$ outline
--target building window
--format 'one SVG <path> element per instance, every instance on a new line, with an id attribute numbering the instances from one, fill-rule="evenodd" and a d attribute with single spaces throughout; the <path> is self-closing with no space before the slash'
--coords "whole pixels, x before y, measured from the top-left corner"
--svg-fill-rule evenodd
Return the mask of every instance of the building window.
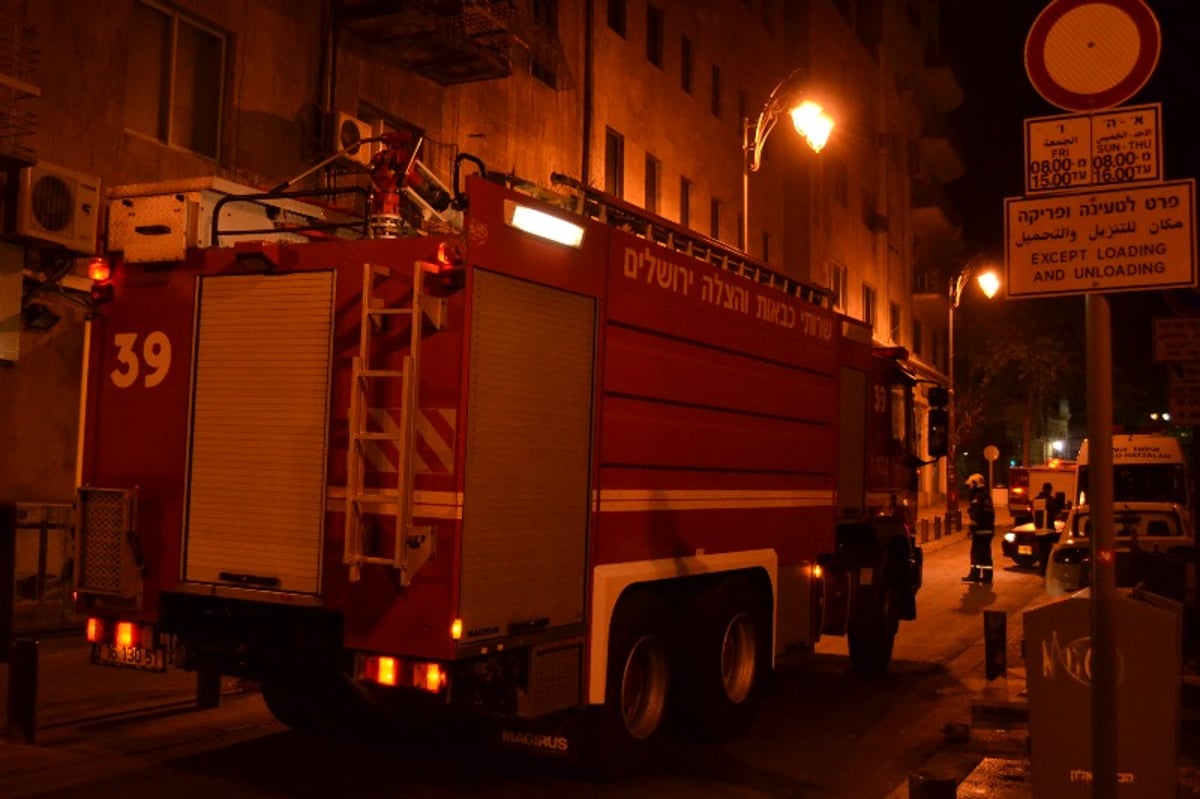
<path id="1" fill-rule="evenodd" d="M 876 325 L 876 292 L 874 288 L 868 284 L 864 283 L 862 287 L 862 319 L 870 328 L 873 336 L 874 336 Z"/>
<path id="2" fill-rule="evenodd" d="M 644 209 L 652 213 L 658 213 L 660 186 L 660 175 L 661 169 L 660 162 L 648 153 L 645 162 L 645 194 Z"/>
<path id="3" fill-rule="evenodd" d="M 626 0 L 608 0 L 607 5 L 607 23 L 609 28 L 622 37 L 626 37 Z"/>
<path id="4" fill-rule="evenodd" d="M 624 149 L 624 140 L 621 134 L 609 128 L 606 132 L 605 147 L 605 191 L 619 198 L 623 197 Z"/>
<path id="5" fill-rule="evenodd" d="M 130 42 L 136 44 L 127 49 L 127 71 L 125 89 L 125 122 L 129 129 L 168 144 L 175 145 L 215 159 L 219 153 L 227 44 L 225 35 L 192 17 L 137 1 L 130 16 Z"/>
<path id="6" fill-rule="evenodd" d="M 721 117 L 721 75 L 719 66 L 713 64 L 712 69 L 711 92 L 711 106 L 712 114 L 717 117 Z"/>
<path id="7" fill-rule="evenodd" d="M 764 262 L 768 262 L 770 257 L 770 251 L 769 247 L 770 243 L 770 234 L 764 230 L 762 236 L 762 259 Z"/>
<path id="8" fill-rule="evenodd" d="M 901 310 L 899 304 L 895 302 L 889 302 L 889 334 L 891 343 L 896 344 L 900 344 L 901 330 Z"/>
<path id="9" fill-rule="evenodd" d="M 680 213 L 680 224 L 687 228 L 690 223 L 690 198 L 692 186 L 692 182 L 686 177 L 681 177 L 680 186 L 680 199 L 679 203 Z"/>
<path id="10" fill-rule="evenodd" d="M 558 34 L 558 0 L 533 0 L 532 10 L 534 18 L 542 28 L 542 33 L 557 40 Z M 534 57 L 530 59 L 529 67 L 530 73 L 533 77 L 552 88 L 557 87 L 557 80 L 556 65 L 552 59 L 546 60 L 545 53 L 535 53 Z M 551 47 L 550 52 L 554 52 Z"/>
<path id="11" fill-rule="evenodd" d="M 719 239 L 720 229 L 721 201 L 716 198 L 712 198 L 710 206 L 710 234 L 713 239 Z"/>
<path id="12" fill-rule="evenodd" d="M 840 310 L 844 311 L 846 307 L 847 267 L 835 262 L 830 264 L 830 286 L 832 295 L 832 307 L 836 310 Z"/>
<path id="13" fill-rule="evenodd" d="M 686 36 L 681 39 L 681 71 L 680 75 L 681 87 L 686 93 L 691 94 L 693 85 L 693 76 L 692 47 L 691 40 Z"/>
<path id="14" fill-rule="evenodd" d="M 647 6 L 647 28 L 646 51 L 647 59 L 653 64 L 661 68 L 663 65 L 664 33 L 663 13 L 662 9 L 657 8 L 652 5 Z"/>
<path id="15" fill-rule="evenodd" d="M 923 336 L 923 328 L 920 320 L 914 319 L 912 329 L 912 345 L 913 353 L 919 357 L 924 357 Z"/>

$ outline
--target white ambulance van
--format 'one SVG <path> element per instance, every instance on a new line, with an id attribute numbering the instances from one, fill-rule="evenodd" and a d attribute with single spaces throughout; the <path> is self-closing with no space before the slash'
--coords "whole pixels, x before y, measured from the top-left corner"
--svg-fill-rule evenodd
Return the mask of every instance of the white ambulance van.
<path id="1" fill-rule="evenodd" d="M 1132 502 L 1158 502 L 1175 504 L 1190 509 L 1190 493 L 1186 462 L 1180 442 L 1176 437 L 1160 434 L 1132 433 L 1113 433 L 1113 503 Z M 1088 441 L 1084 440 L 1078 453 L 1075 488 L 1072 504 L 1076 507 L 1088 505 L 1089 461 Z"/>

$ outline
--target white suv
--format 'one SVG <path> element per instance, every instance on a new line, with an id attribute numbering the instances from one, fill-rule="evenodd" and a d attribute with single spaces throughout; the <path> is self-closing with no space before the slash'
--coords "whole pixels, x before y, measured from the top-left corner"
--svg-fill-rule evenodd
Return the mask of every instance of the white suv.
<path id="1" fill-rule="evenodd" d="M 1179 505 L 1157 502 L 1121 502 L 1114 504 L 1114 528 L 1116 548 L 1116 579 L 1118 587 L 1129 587 L 1141 580 L 1134 570 L 1133 549 L 1189 558 L 1194 544 L 1194 531 L 1191 527 L 1189 513 Z M 1069 514 L 1061 540 L 1051 549 L 1045 579 L 1048 595 L 1057 596 L 1084 588 L 1090 584 L 1091 546 L 1089 535 L 1091 528 L 1089 507 L 1085 505 L 1074 509 Z"/>

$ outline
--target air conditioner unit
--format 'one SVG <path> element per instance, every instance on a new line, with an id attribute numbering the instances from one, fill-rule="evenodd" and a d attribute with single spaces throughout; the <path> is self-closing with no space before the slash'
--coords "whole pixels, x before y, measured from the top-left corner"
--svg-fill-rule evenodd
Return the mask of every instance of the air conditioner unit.
<path id="1" fill-rule="evenodd" d="M 44 162 L 20 170 L 14 232 L 17 236 L 64 247 L 77 253 L 92 254 L 96 251 L 98 223 L 100 211 L 100 179 Z"/>
<path id="2" fill-rule="evenodd" d="M 374 135 L 371 124 L 345 112 L 337 112 L 333 134 L 333 148 L 338 151 L 342 150 L 359 141 L 370 138 Z M 373 145 L 367 144 L 341 154 L 344 160 L 364 166 L 369 166 L 374 150 Z"/>

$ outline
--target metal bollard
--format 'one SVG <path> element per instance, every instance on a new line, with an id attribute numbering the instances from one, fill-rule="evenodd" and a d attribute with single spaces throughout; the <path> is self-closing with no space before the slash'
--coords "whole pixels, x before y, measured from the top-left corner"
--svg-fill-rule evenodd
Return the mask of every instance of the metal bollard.
<path id="1" fill-rule="evenodd" d="M 934 539 L 937 540 L 942 537 L 942 520 L 940 516 L 935 516 L 933 522 L 934 520 Z"/>
<path id="2" fill-rule="evenodd" d="M 985 652 L 985 675 L 989 681 L 998 677 L 1006 675 L 1007 655 L 1007 629 L 1006 612 L 985 610 L 983 614 L 984 620 Z"/>
<path id="3" fill-rule="evenodd" d="M 953 778 L 938 775 L 922 770 L 909 773 L 908 792 L 909 799 L 955 799 L 957 792 L 957 781 Z"/>
<path id="4" fill-rule="evenodd" d="M 930 535 L 930 527 L 928 519 L 921 519 L 919 522 L 920 540 L 922 544 L 928 543 Z"/>
<path id="5" fill-rule="evenodd" d="M 9 743 L 34 743 L 36 735 L 36 721 L 38 662 L 38 642 L 34 640 L 22 639 L 13 641 L 10 654 L 6 734 L 6 738 Z"/>

